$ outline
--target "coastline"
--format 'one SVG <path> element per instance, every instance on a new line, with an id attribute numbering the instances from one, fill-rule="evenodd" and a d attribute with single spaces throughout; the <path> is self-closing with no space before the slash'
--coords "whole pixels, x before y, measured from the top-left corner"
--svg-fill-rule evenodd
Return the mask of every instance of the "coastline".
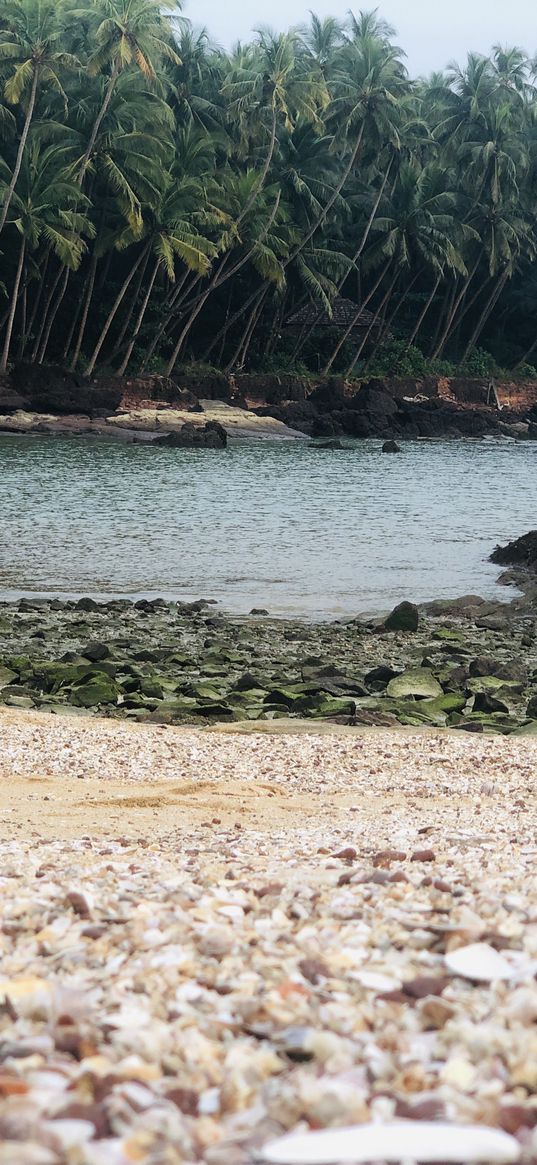
<path id="1" fill-rule="evenodd" d="M 380 727 L 423 726 L 505 734 L 537 732 L 537 643 L 534 618 L 534 587 L 523 573 L 510 571 L 501 578 L 526 586 L 526 593 L 503 604 L 471 596 L 421 605 L 403 604 L 403 617 L 367 618 L 323 622 L 276 618 L 261 610 L 244 617 L 226 614 L 206 598 L 188 604 L 153 600 L 97 602 L 88 596 L 77 601 L 26 599 L 0 605 L 0 703 L 15 709 L 38 709 L 56 715 L 96 716 L 167 725 L 206 725 L 300 720 Z"/>

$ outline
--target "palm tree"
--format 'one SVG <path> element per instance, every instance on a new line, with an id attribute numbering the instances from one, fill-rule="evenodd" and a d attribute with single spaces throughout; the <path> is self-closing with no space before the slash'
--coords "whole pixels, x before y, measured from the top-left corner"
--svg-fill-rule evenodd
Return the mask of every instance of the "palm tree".
<path id="1" fill-rule="evenodd" d="M 83 180 L 92 156 L 102 122 L 106 115 L 121 73 L 128 68 L 136 67 L 150 84 L 157 80 L 157 65 L 161 59 L 180 64 L 180 58 L 172 46 L 168 18 L 163 15 L 160 0 L 97 0 L 96 14 L 97 20 L 94 37 L 97 47 L 89 59 L 87 67 L 90 76 L 96 76 L 110 70 L 101 104 L 93 125 L 78 171 L 79 182 Z M 170 12 L 177 7 L 177 0 L 169 0 L 167 8 Z"/>
<path id="2" fill-rule="evenodd" d="M 11 292 L 10 310 L 6 328 L 0 371 L 5 372 L 8 364 L 15 316 L 27 252 L 35 252 L 42 241 L 67 269 L 77 270 L 86 248 L 84 237 L 92 237 L 93 229 L 85 211 L 89 203 L 68 175 L 64 150 L 55 146 L 42 150 L 37 144 L 25 153 L 19 174 L 19 178 L 12 196 L 9 222 L 19 234 L 18 262 Z M 0 162 L 0 180 L 4 189 L 12 185 L 12 176 L 4 162 Z"/>
<path id="3" fill-rule="evenodd" d="M 0 64 L 8 64 L 9 75 L 4 84 L 4 95 L 9 104 L 23 107 L 24 118 L 15 161 L 10 180 L 4 192 L 0 218 L 0 234 L 5 225 L 10 205 L 20 172 L 41 86 L 50 86 L 65 97 L 61 73 L 68 68 L 76 69 L 79 64 L 77 58 L 63 48 L 61 43 L 67 11 L 66 0 L 4 0 L 0 36 Z"/>

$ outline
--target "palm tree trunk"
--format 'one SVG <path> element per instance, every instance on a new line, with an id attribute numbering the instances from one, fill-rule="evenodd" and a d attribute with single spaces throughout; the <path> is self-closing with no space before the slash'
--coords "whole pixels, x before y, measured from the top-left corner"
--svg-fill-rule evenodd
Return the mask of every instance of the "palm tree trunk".
<path id="1" fill-rule="evenodd" d="M 452 308 L 459 283 L 459 276 L 457 273 L 452 282 L 447 283 L 442 305 L 438 313 L 436 324 L 428 355 L 432 359 L 432 354 L 435 349 L 442 331 L 443 327 Z"/>
<path id="2" fill-rule="evenodd" d="M 18 356 L 19 360 L 22 360 L 26 341 L 26 330 L 27 308 L 27 283 L 23 289 L 21 301 L 20 339 L 19 343 Z"/>
<path id="3" fill-rule="evenodd" d="M 466 293 L 472 279 L 479 265 L 480 257 L 478 257 L 471 271 L 467 276 L 463 283 L 461 290 L 455 299 L 448 314 L 445 326 L 431 358 L 438 359 L 442 353 L 452 330 L 453 324 L 460 305 Z"/>
<path id="4" fill-rule="evenodd" d="M 269 149 L 266 156 L 262 171 L 250 194 L 245 205 L 239 215 L 234 225 L 236 229 L 244 219 L 251 208 L 254 204 L 257 197 L 263 188 L 269 171 L 273 156 L 276 142 L 276 133 L 277 127 L 276 110 L 273 103 L 272 112 L 272 116 L 271 133 L 269 145 Z"/>
<path id="5" fill-rule="evenodd" d="M 350 377 L 361 354 L 368 340 L 371 333 L 389 302 L 398 277 L 398 272 L 396 272 L 393 279 L 370 324 L 368 329 L 361 342 L 350 365 L 346 371 L 346 377 Z"/>
<path id="6" fill-rule="evenodd" d="M 60 286 L 56 300 L 50 312 L 41 347 L 38 356 L 37 363 L 42 364 L 45 356 L 53 324 L 62 301 L 65 295 L 70 274 L 70 269 L 66 266 L 63 280 Z"/>
<path id="7" fill-rule="evenodd" d="M 384 278 L 393 260 L 390 258 L 382 269 L 380 274 L 372 289 L 369 293 L 364 301 L 360 305 L 345 331 L 338 341 L 328 361 L 322 371 L 322 375 L 327 375 L 331 368 L 341 349 L 356 325 L 362 312 L 373 297 Z"/>
<path id="8" fill-rule="evenodd" d="M 120 290 L 108 315 L 85 372 L 86 378 L 91 378 L 100 353 L 114 319 L 133 279 L 146 256 L 146 254 L 150 247 L 150 240 L 140 253 L 126 277 Z"/>
<path id="9" fill-rule="evenodd" d="M 48 319 L 48 315 L 53 298 L 57 290 L 64 268 L 60 266 L 50 288 L 48 293 L 45 298 L 45 302 L 41 322 L 35 341 L 30 360 L 35 361 L 42 342 L 43 336 Z"/>
<path id="10" fill-rule="evenodd" d="M 119 74 L 119 59 L 115 59 L 111 74 L 106 88 L 105 95 L 102 105 L 93 126 L 89 141 L 76 177 L 81 186 L 93 152 L 100 127 L 109 107 L 117 81 Z"/>
<path id="11" fill-rule="evenodd" d="M 355 266 L 362 254 L 367 241 L 383 195 L 388 179 L 391 168 L 394 160 L 392 156 L 387 168 L 365 228 L 361 238 L 359 246 L 352 258 L 352 264 Z M 324 314 L 321 310 L 308 328 L 303 330 L 293 351 L 293 357 L 295 360 L 317 325 Z M 347 278 L 349 273 L 345 272 L 344 276 L 340 279 L 336 285 L 336 292 L 339 294 Z"/>
<path id="12" fill-rule="evenodd" d="M 224 268 L 229 257 L 229 253 L 224 257 L 219 268 L 211 280 L 207 289 L 201 295 L 181 331 L 166 370 L 166 375 L 171 376 L 184 342 L 194 322 L 204 306 L 212 291 L 221 285 L 239 271 L 249 260 L 255 249 L 254 245 L 241 259 L 236 262 L 232 268 L 224 272 Z M 255 245 L 264 239 L 270 230 L 277 212 L 282 194 L 278 193 L 275 204 L 268 221 Z"/>
<path id="13" fill-rule="evenodd" d="M 78 298 L 76 309 L 72 314 L 71 324 L 68 332 L 67 337 L 62 354 L 62 361 L 64 365 L 67 360 L 71 347 L 76 327 L 79 320 L 83 301 L 82 298 Z"/>
<path id="14" fill-rule="evenodd" d="M 87 287 L 81 321 L 74 351 L 70 366 L 71 371 L 75 370 L 79 359 L 86 328 L 89 311 L 94 289 L 98 260 L 97 256 L 94 251 L 92 256 L 88 278 L 86 286 Z"/>
<path id="15" fill-rule="evenodd" d="M 210 345 L 206 348 L 201 357 L 201 362 L 206 362 L 212 350 L 221 340 L 224 341 L 228 331 L 243 315 L 257 298 L 260 288 L 256 288 L 254 292 L 250 295 L 237 311 L 231 317 L 226 319 L 225 323 L 211 341 Z"/>
<path id="16" fill-rule="evenodd" d="M 126 335 L 131 322 L 142 286 L 144 278 L 150 257 L 150 253 L 148 252 L 145 260 L 140 269 L 134 292 L 130 298 L 130 304 L 128 309 L 117 340 L 110 357 L 111 362 L 121 353 Z"/>
<path id="17" fill-rule="evenodd" d="M 20 248 L 18 266 L 12 293 L 10 311 L 7 325 L 2 357 L 0 365 L 0 372 L 5 373 L 7 369 L 14 321 L 24 263 L 26 241 L 23 235 Z"/>
<path id="18" fill-rule="evenodd" d="M 509 270 L 507 267 L 500 277 L 485 305 L 467 344 L 460 361 L 460 364 L 464 364 L 473 350 L 486 323 L 496 303 L 500 296 L 509 276 Z"/>
<path id="19" fill-rule="evenodd" d="M 266 286 L 258 290 L 256 294 L 256 302 L 251 310 L 246 326 L 242 332 L 238 343 L 232 357 L 224 371 L 229 374 L 239 361 L 241 354 L 245 355 L 262 307 L 264 299 L 268 291 L 268 287 Z"/>
<path id="20" fill-rule="evenodd" d="M 157 257 L 153 270 L 143 302 L 140 309 L 132 336 L 130 341 L 123 361 L 117 373 L 118 377 L 125 374 L 136 340 L 141 328 L 147 309 L 153 290 L 160 265 L 160 259 Z"/>
<path id="21" fill-rule="evenodd" d="M 145 355 L 139 370 L 139 375 L 143 375 L 149 361 L 153 355 L 157 347 L 159 342 L 176 313 L 175 310 L 176 305 L 181 302 L 181 292 L 188 277 L 191 271 L 187 268 L 177 285 L 173 289 L 173 295 L 166 297 L 164 306 L 168 302 L 168 309 L 161 322 Z M 199 275 L 193 282 L 189 291 L 193 289 L 199 281 Z M 183 295 L 188 295 L 188 289 Z"/>
<path id="22" fill-rule="evenodd" d="M 28 337 L 32 334 L 37 314 L 42 298 L 44 288 L 46 284 L 46 280 L 51 251 L 47 248 L 43 269 L 40 276 L 38 289 L 35 298 L 30 318 L 28 324 Z"/>
<path id="23" fill-rule="evenodd" d="M 413 344 L 420 330 L 422 324 L 427 314 L 437 292 L 442 276 L 439 275 L 425 304 L 420 314 L 407 343 L 407 351 Z"/>
<path id="24" fill-rule="evenodd" d="M 27 139 L 35 108 L 40 71 L 38 66 L 34 66 L 34 69 L 29 101 L 14 168 L 11 180 L 5 195 L 0 218 L 0 234 L 4 228 L 7 216 L 21 168 L 25 150 Z"/>

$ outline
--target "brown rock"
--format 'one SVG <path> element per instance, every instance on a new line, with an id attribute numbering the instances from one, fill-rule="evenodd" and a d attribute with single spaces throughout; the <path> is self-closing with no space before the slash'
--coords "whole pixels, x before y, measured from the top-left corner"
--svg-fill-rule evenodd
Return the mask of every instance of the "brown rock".
<path id="1" fill-rule="evenodd" d="M 436 856 L 435 852 L 431 849 L 424 849 L 422 850 L 418 850 L 413 852 L 411 856 L 411 862 L 431 862 L 436 860 Z"/>

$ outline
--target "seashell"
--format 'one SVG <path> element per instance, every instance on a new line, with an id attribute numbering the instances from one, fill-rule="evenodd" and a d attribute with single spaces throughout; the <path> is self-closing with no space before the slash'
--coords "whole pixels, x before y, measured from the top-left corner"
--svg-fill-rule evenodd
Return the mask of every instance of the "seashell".
<path id="1" fill-rule="evenodd" d="M 457 949 L 446 954 L 445 959 L 446 965 L 452 973 L 458 976 L 480 982 L 493 982 L 499 980 L 508 980 L 514 978 L 515 972 L 511 964 L 491 946 L 485 943 L 475 943 Z"/>
<path id="2" fill-rule="evenodd" d="M 481 1162 L 489 1165 L 505 1165 L 519 1160 L 521 1147 L 512 1135 L 485 1126 L 455 1125 L 439 1122 L 401 1121 L 390 1124 L 365 1124 L 352 1127 L 301 1134 L 286 1135 L 265 1145 L 258 1159 L 268 1165 L 357 1165 L 361 1162 L 444 1162 L 465 1163 Z"/>
<path id="3" fill-rule="evenodd" d="M 389 991 L 401 989 L 402 985 L 402 981 L 393 977 L 380 972 L 363 970 L 349 973 L 349 978 L 357 981 L 363 986 L 368 989 L 376 991 Z"/>
<path id="4" fill-rule="evenodd" d="M 50 1133 L 58 1148 L 64 1151 L 93 1139 L 95 1132 L 95 1127 L 93 1123 L 84 1119 L 66 1118 L 47 1122 L 43 1127 Z"/>

